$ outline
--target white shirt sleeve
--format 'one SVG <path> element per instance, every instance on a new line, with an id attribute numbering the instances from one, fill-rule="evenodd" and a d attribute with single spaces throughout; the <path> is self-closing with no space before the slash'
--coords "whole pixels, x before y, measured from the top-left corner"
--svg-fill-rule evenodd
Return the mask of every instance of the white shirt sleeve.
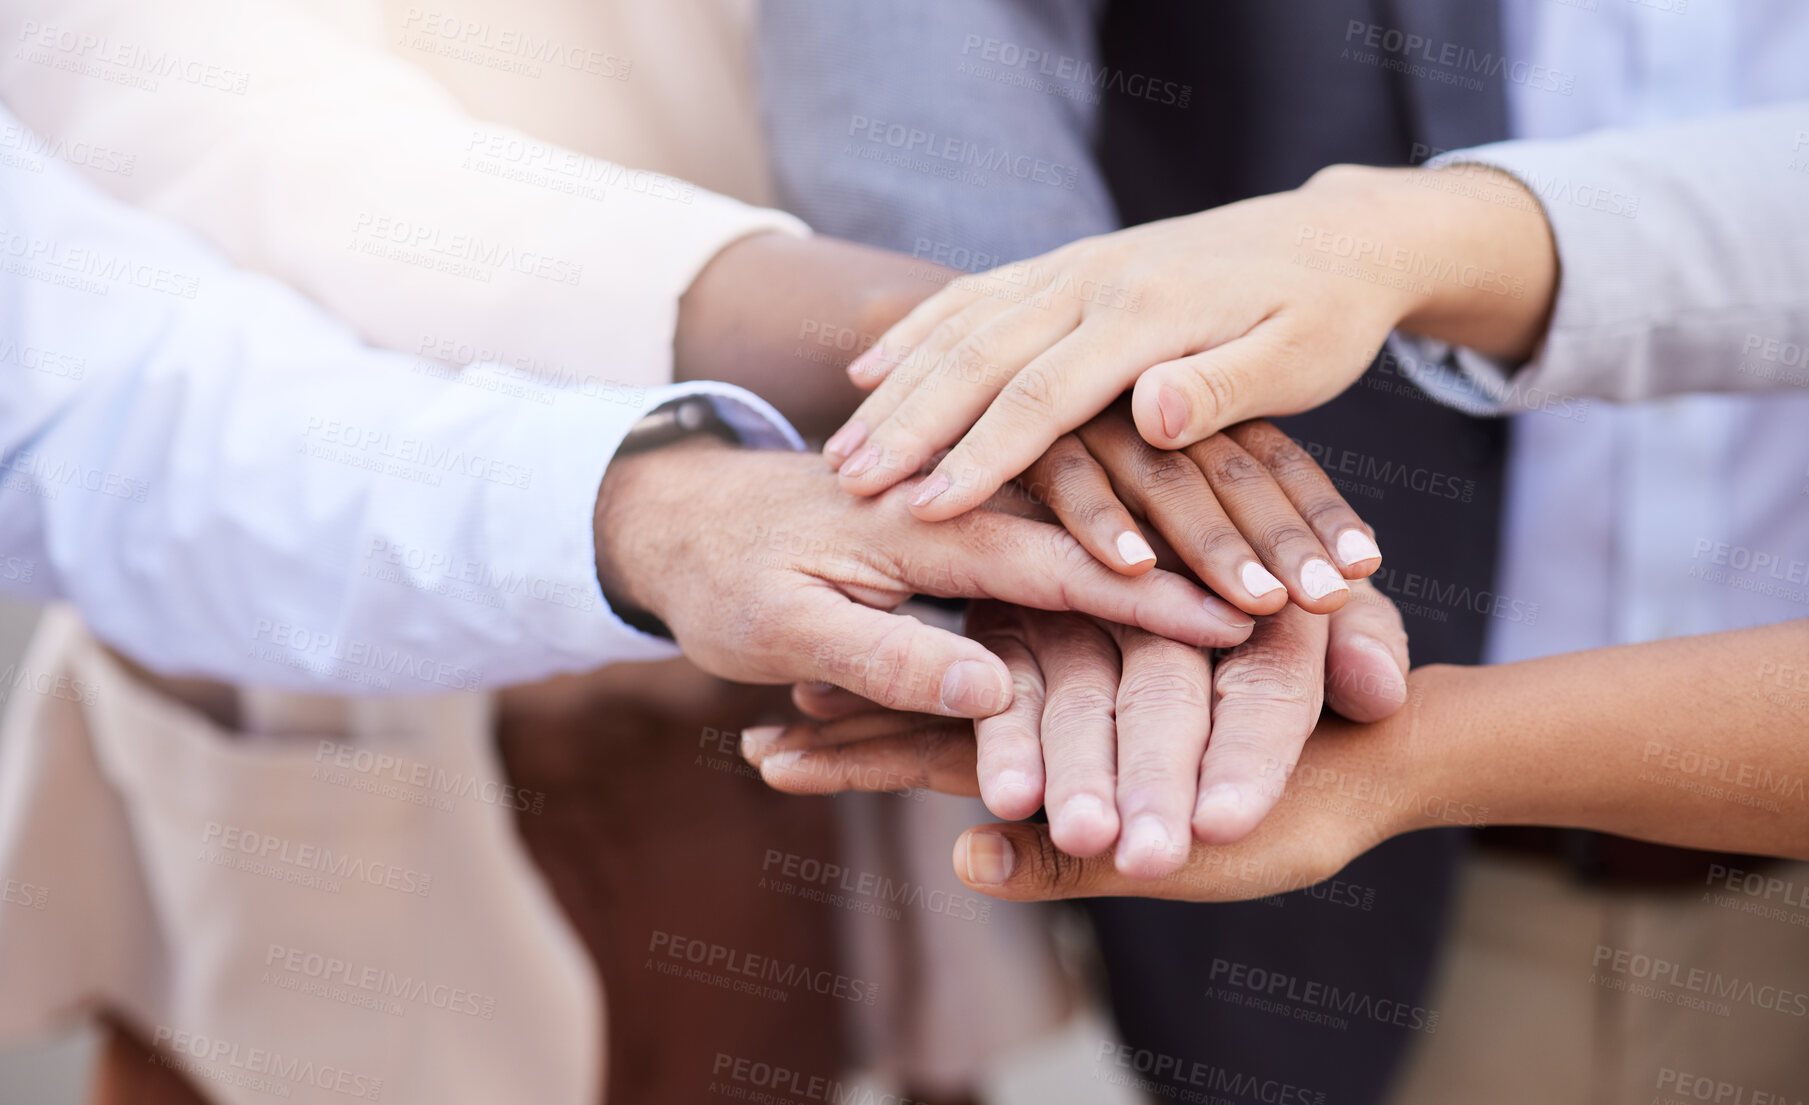
<path id="1" fill-rule="evenodd" d="M 1802 387 L 1809 331 L 1809 103 L 1800 100 L 1662 126 L 1600 132 L 1562 140 L 1516 140 L 1445 154 L 1428 166 L 1488 165 L 1513 175 L 1536 196 L 1551 226 L 1562 272 L 1547 334 L 1530 362 L 1514 366 L 1434 342 L 1397 336 L 1389 345 L 1404 373 L 1440 400 L 1474 413 L 1500 413 L 1586 403 L 1590 396 L 1622 402 L 1690 392 L 1745 392 Z"/>
<path id="2" fill-rule="evenodd" d="M 97 635 L 155 670 L 264 685 L 346 693 L 413 693 L 509 684 L 622 660 L 672 657 L 676 646 L 625 626 L 607 606 L 594 573 L 593 506 L 604 470 L 626 432 L 649 409 L 684 394 L 708 394 L 749 444 L 801 448 L 792 428 L 761 400 L 730 386 L 550 385 L 521 370 L 491 363 L 460 370 L 430 358 L 374 349 L 297 292 L 269 278 L 235 269 L 190 234 L 113 201 L 53 163 L 34 173 L 0 167 L 0 586 L 27 596 L 75 602 Z"/>
<path id="3" fill-rule="evenodd" d="M 806 233 L 796 218 L 709 193 L 689 183 L 592 158 L 473 116 L 423 70 L 386 50 L 375 0 L 89 0 L 0 0 L 0 24 L 10 32 L 0 53 L 0 98 L 62 158 L 112 195 L 200 232 L 240 266 L 276 276 L 323 304 L 376 346 L 471 361 L 492 359 L 548 376 L 580 372 L 606 352 L 617 380 L 639 387 L 669 382 L 678 299 L 704 265 L 728 243 L 761 230 Z M 403 33 L 456 50 L 467 32 L 516 35 L 434 14 L 430 6 L 410 9 Z M 608 64 L 588 55 L 542 61 Z"/>

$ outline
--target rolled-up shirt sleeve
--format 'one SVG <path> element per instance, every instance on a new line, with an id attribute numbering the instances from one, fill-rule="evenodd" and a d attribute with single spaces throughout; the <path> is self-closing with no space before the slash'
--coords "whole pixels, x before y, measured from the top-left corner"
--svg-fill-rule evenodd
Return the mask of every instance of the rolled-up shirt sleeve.
<path id="1" fill-rule="evenodd" d="M 98 636 L 154 670 L 262 685 L 352 693 L 416 693 L 507 684 L 624 660 L 672 657 L 676 646 L 627 626 L 610 610 L 595 575 L 594 508 L 603 473 L 629 427 L 659 404 L 690 394 L 707 394 L 750 445 L 802 447 L 788 423 L 758 398 L 723 384 L 633 386 L 601 373 L 553 383 L 506 364 L 459 365 L 376 348 L 283 283 L 234 268 L 194 235 L 115 202 L 55 163 L 38 173 L 0 171 L 0 588 L 31 597 L 73 601 Z"/>
<path id="2" fill-rule="evenodd" d="M 705 264 L 732 240 L 763 231 L 805 234 L 802 222 L 780 212 L 753 207 L 682 181 L 580 154 L 470 114 L 423 70 L 387 50 L 374 1 L 96 0 L 73 6 L 58 0 L 0 0 L 0 97 L 52 151 L 116 197 L 198 231 L 239 266 L 277 276 L 324 305 L 374 345 L 406 352 L 452 349 L 467 363 L 487 357 L 553 376 L 607 352 L 619 380 L 639 387 L 670 382 L 678 300 Z M 403 31 L 440 44 L 439 14 L 411 7 Z"/>
<path id="3" fill-rule="evenodd" d="M 1564 397 L 1629 401 L 1690 392 L 1748 392 L 1809 385 L 1809 101 L 1796 101 L 1660 127 L 1606 131 L 1566 140 L 1510 141 L 1444 154 L 1427 167 L 1488 165 L 1513 175 L 1538 199 L 1551 227 L 1562 271 L 1548 331 L 1531 361 L 1510 365 L 1438 343 L 1397 336 L 1392 347 L 1404 370 L 1434 396 L 1473 413 L 1510 412 Z"/>

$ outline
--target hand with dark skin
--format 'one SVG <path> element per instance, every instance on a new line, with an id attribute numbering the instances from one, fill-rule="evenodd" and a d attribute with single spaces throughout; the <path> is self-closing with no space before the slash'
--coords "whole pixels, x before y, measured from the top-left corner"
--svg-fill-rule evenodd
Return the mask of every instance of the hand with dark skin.
<path id="1" fill-rule="evenodd" d="M 1087 617 L 985 603 L 973 607 L 968 632 L 1007 661 L 1017 690 L 1009 710 L 978 722 L 972 735 L 923 722 L 924 729 L 892 732 L 908 722 L 843 692 L 804 687 L 793 693 L 801 710 L 824 724 L 747 731 L 743 748 L 775 788 L 808 792 L 841 788 L 841 755 L 871 778 L 925 777 L 917 736 L 938 740 L 953 758 L 952 784 L 983 797 L 995 815 L 1018 820 L 1046 806 L 1050 840 L 1066 854 L 1092 857 L 1112 851 L 1117 871 L 1145 880 L 1169 875 L 1186 860 L 1188 839 L 1224 844 L 1248 836 L 1277 800 L 1273 777 L 1296 761 L 1326 702 L 1349 717 L 1372 721 L 1396 711 L 1405 699 L 1406 641 L 1397 613 L 1367 583 L 1358 585 L 1355 600 L 1328 617 L 1289 608 L 1261 620 L 1250 640 L 1213 661 L 1200 650 Z M 861 742 L 867 733 L 890 733 L 886 738 Z"/>
<path id="2" fill-rule="evenodd" d="M 1074 857 L 1055 845 L 1049 826 L 1015 823 L 970 828 L 954 845 L 954 870 L 973 889 L 1010 900 L 1126 895 L 1205 901 L 1251 899 L 1322 882 L 1384 839 L 1423 828 L 1489 824 L 1543 825 L 1596 830 L 1681 847 L 1809 859 L 1809 684 L 1799 660 L 1809 650 L 1809 620 L 1476 668 L 1427 665 L 1410 674 L 1406 708 L 1368 725 L 1325 716 L 1293 766 L 1277 761 L 1265 776 L 1278 801 L 1252 833 L 1229 846 L 1195 844 L 1170 874 L 1149 881 L 1102 857 Z M 784 789 L 827 791 L 863 781 L 865 769 L 884 764 L 887 787 L 926 786 L 956 794 L 976 794 L 978 747 L 966 726 L 941 720 L 869 713 L 837 722 L 795 726 L 776 739 L 743 743 L 770 782 Z M 1266 648 L 1262 626 L 1244 649 Z"/>

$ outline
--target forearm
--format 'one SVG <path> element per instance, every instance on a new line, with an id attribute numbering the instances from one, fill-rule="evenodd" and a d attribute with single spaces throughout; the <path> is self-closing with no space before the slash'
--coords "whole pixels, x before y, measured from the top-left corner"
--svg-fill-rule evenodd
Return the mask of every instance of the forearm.
<path id="1" fill-rule="evenodd" d="M 801 238 L 776 232 L 748 236 L 726 247 L 704 268 L 680 302 L 674 349 L 677 380 L 711 379 L 740 385 L 770 401 L 807 436 L 824 436 L 852 412 L 862 395 L 843 373 L 847 364 L 916 304 L 940 287 L 947 273 L 938 266 L 899 254 L 824 237 Z"/>
<path id="2" fill-rule="evenodd" d="M 1572 654 L 1484 668 L 1425 668 L 1412 676 L 1414 706 L 1404 715 L 1409 753 L 1429 792 L 1448 793 L 1487 811 L 1486 822 L 1586 828 L 1681 846 L 1809 859 L 1809 619 L 1766 627 Z M 1422 809 L 1414 828 L 1442 823 Z"/>

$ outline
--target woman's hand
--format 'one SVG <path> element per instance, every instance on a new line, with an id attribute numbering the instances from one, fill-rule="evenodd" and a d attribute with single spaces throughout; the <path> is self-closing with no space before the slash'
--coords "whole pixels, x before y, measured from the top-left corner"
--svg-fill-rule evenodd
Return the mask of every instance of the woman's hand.
<path id="1" fill-rule="evenodd" d="M 943 520 L 975 507 L 1042 455 L 1059 436 L 1082 425 L 1130 388 L 1135 424 L 1145 440 L 1160 449 L 1184 448 L 1235 422 L 1310 409 L 1331 399 L 1359 377 L 1396 326 L 1503 356 L 1526 356 L 1542 332 L 1556 280 L 1556 252 L 1537 202 L 1507 175 L 1471 167 L 1430 171 L 1333 167 L 1298 189 L 1076 242 L 1030 261 L 953 282 L 913 311 L 848 369 L 857 384 L 877 387 L 824 449 L 847 491 L 870 496 L 916 473 L 937 451 L 954 446 L 913 495 L 912 510 L 926 520 Z"/>

